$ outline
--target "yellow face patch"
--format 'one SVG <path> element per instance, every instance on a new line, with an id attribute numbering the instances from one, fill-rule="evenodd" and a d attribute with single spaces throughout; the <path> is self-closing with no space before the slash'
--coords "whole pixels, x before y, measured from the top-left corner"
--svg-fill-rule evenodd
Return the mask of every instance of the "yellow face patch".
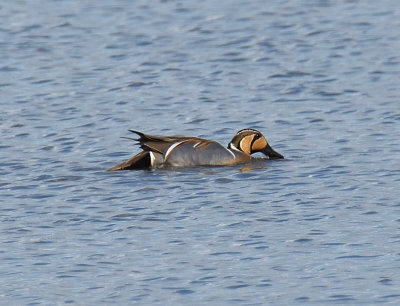
<path id="1" fill-rule="evenodd" d="M 256 152 L 265 149 L 267 146 L 267 142 L 265 138 L 263 137 L 261 137 L 254 141 L 254 142 L 251 149 L 252 152 Z"/>
<path id="2" fill-rule="evenodd" d="M 251 153 L 251 144 L 255 135 L 250 135 L 243 137 L 243 138 L 240 142 L 240 149 L 245 153 L 250 155 Z"/>

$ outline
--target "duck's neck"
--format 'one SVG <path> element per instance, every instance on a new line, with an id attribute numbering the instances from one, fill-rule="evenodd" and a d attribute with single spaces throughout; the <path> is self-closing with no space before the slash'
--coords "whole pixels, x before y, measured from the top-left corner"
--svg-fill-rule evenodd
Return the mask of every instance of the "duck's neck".
<path id="1" fill-rule="evenodd" d="M 241 152 L 249 155 L 251 154 L 246 151 L 242 150 L 242 148 L 240 148 L 236 147 L 232 142 L 228 145 L 228 149 L 234 152 Z M 251 149 L 247 150 L 250 151 L 250 150 Z"/>

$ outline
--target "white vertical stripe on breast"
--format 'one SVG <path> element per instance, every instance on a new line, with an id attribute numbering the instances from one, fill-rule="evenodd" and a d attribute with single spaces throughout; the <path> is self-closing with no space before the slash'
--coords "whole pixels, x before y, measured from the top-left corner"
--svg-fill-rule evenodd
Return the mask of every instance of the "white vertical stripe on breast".
<path id="1" fill-rule="evenodd" d="M 234 152 L 229 149 L 224 148 L 234 157 L 232 158 L 236 159 L 236 157 L 234 153 Z"/>
<path id="2" fill-rule="evenodd" d="M 153 152 L 151 151 L 149 152 L 150 156 L 150 165 L 153 166 L 154 166 L 155 157 Z"/>

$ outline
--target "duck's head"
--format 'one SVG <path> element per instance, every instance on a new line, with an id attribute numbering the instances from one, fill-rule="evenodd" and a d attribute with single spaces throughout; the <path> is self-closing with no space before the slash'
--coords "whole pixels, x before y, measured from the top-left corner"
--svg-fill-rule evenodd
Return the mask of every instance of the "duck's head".
<path id="1" fill-rule="evenodd" d="M 228 148 L 232 150 L 238 150 L 250 155 L 257 152 L 260 152 L 264 154 L 270 158 L 268 159 L 282 159 L 285 157 L 277 152 L 273 150 L 269 144 L 264 136 L 259 131 L 252 129 L 245 129 L 238 131 L 229 144 Z"/>

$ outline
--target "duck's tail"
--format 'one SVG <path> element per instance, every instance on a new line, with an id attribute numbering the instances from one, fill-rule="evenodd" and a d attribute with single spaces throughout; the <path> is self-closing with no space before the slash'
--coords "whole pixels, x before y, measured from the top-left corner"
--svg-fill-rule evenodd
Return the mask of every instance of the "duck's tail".
<path id="1" fill-rule="evenodd" d="M 130 159 L 119 164 L 107 170 L 109 171 L 128 170 L 132 170 L 149 169 L 151 166 L 151 159 L 150 152 L 148 151 L 142 151 Z"/>

